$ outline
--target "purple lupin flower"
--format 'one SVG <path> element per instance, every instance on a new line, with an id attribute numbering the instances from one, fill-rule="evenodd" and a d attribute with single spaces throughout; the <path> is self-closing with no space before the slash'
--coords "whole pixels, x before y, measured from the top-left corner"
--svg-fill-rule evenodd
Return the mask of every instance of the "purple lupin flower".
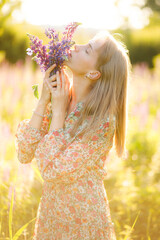
<path id="1" fill-rule="evenodd" d="M 72 22 L 65 27 L 65 31 L 63 32 L 63 36 L 60 42 L 59 37 L 59 33 L 56 33 L 56 30 L 53 28 L 49 28 L 45 29 L 45 34 L 50 40 L 48 44 L 44 45 L 42 40 L 35 36 L 27 33 L 28 36 L 31 42 L 30 47 L 31 48 L 27 48 L 27 54 L 31 56 L 32 55 L 33 55 L 32 60 L 36 61 L 39 66 L 40 64 L 40 68 L 42 72 L 46 71 L 49 67 L 55 63 L 56 67 L 50 72 L 50 76 L 61 70 L 62 67 L 65 60 L 67 60 L 70 55 L 70 49 L 75 43 L 72 39 L 73 33 L 74 33 L 76 29 L 81 23 L 76 22 Z M 37 98 L 38 95 L 37 92 L 37 88 L 33 88 L 35 89 L 34 94 Z"/>
<path id="2" fill-rule="evenodd" d="M 36 61 L 41 67 L 42 71 L 44 70 L 44 65 L 45 67 L 48 63 L 48 59 L 47 46 L 43 45 L 43 41 L 33 35 L 29 34 L 26 34 L 29 36 L 31 43 L 31 44 L 30 48 L 27 49 L 28 53 L 27 51 L 28 56 L 30 53 L 30 55 L 34 53 L 35 55 L 32 59 Z"/>
<path id="3" fill-rule="evenodd" d="M 65 27 L 65 31 L 63 33 L 64 37 L 63 35 L 62 40 L 66 38 L 66 39 L 71 40 L 72 37 L 78 25 L 82 24 L 77 22 L 72 22 L 72 23 L 68 25 Z"/>
<path id="4" fill-rule="evenodd" d="M 68 58 L 70 54 L 70 49 L 73 45 L 75 42 L 71 40 L 74 33 L 76 29 L 81 23 L 76 22 L 72 22 L 65 27 L 65 31 L 63 32 L 63 36 L 61 42 L 59 39 L 59 33 L 57 34 L 55 29 L 53 28 L 49 28 L 45 29 L 45 33 L 48 38 L 51 39 L 47 45 L 42 45 L 43 41 L 41 40 L 37 37 L 33 35 L 29 34 L 27 34 L 30 39 L 31 43 L 31 44 L 30 48 L 27 48 L 27 54 L 31 56 L 32 54 L 36 55 L 31 59 L 34 60 L 39 64 L 42 71 L 46 71 L 49 67 L 55 63 L 56 63 L 56 68 L 50 73 L 50 77 L 51 76 L 56 73 L 57 70 L 60 70 L 65 60 L 68 60 Z"/>

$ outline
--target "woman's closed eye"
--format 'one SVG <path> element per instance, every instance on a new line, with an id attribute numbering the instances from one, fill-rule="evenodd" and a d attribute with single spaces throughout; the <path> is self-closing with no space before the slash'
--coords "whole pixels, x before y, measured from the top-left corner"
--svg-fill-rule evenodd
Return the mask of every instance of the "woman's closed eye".
<path id="1" fill-rule="evenodd" d="M 88 54 L 87 48 L 85 52 Z"/>

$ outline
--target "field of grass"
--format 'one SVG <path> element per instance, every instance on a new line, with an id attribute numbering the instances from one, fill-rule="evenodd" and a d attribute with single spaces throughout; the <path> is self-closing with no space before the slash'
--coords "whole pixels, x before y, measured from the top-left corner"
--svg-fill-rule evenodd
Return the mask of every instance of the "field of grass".
<path id="1" fill-rule="evenodd" d="M 160 96 L 159 92 L 160 86 L 160 60 L 157 58 L 154 69 L 150 70 L 144 63 L 133 66 L 133 70 L 132 77 L 129 83 L 128 96 L 128 104 L 129 108 L 126 145 L 127 149 L 127 159 L 117 159 L 113 148 L 108 157 L 106 165 L 108 174 L 104 182 L 110 204 L 112 219 L 115 225 L 117 240 L 160 240 L 160 208 L 160 175 L 159 171 L 160 167 L 160 143 L 159 139 L 160 131 Z M 18 125 L 21 120 L 31 118 L 32 112 L 38 101 L 33 94 L 32 85 L 39 84 L 39 91 L 41 91 L 43 76 L 39 69 L 34 71 L 31 63 L 31 59 L 28 58 L 25 65 L 19 62 L 12 66 L 5 62 L 1 63 L 0 68 L 0 150 L 0 239 L 23 239 L 28 240 L 32 238 L 37 210 L 41 195 L 43 181 L 38 170 L 35 159 L 29 164 L 21 164 L 17 159 L 15 147 L 15 133 Z"/>

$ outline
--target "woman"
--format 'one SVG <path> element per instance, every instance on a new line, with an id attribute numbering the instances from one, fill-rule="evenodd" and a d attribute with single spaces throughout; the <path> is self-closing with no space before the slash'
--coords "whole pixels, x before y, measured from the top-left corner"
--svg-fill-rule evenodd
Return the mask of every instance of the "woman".
<path id="1" fill-rule="evenodd" d="M 126 49 L 108 32 L 100 32 L 85 45 L 76 45 L 68 61 L 64 64 L 70 68 L 73 74 L 73 82 L 70 82 L 68 77 L 64 70 L 65 69 L 49 78 L 50 71 L 54 69 L 55 65 L 51 66 L 45 73 L 44 81 L 41 96 L 37 106 L 30 120 L 26 119 L 19 123 L 16 135 L 18 146 L 18 158 L 21 163 L 30 163 L 35 156 L 41 174 L 44 181 L 42 195 L 37 214 L 33 239 L 40 240 L 74 240 L 79 239 L 83 240 L 87 239 L 92 240 L 115 240 L 116 238 L 113 224 L 111 220 L 109 205 L 103 182 L 103 178 L 107 174 L 104 168 L 106 157 L 113 145 L 113 138 L 115 139 L 116 153 L 121 158 L 125 149 L 125 141 L 127 89 L 127 84 L 129 76 L 129 60 Z M 48 115 L 53 112 L 50 127 Z M 51 95 L 53 100 L 51 105 Z"/>

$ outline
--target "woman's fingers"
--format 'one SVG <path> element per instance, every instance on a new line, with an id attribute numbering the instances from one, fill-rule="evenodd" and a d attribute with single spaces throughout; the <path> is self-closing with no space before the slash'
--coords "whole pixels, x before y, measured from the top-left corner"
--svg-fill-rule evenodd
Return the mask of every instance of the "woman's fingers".
<path id="1" fill-rule="evenodd" d="M 56 80 L 55 82 L 56 78 L 56 75 L 54 75 L 49 78 L 45 78 L 44 80 L 46 84 L 46 80 L 52 85 L 57 85 Z"/>
<path id="2" fill-rule="evenodd" d="M 47 86 L 51 92 L 55 91 L 55 89 L 57 93 L 58 92 L 62 91 L 63 93 L 66 92 L 66 93 L 69 92 L 69 87 L 70 85 L 68 77 L 63 68 L 61 72 L 58 71 L 52 76 L 48 78 L 45 78 L 45 80 L 47 84 Z M 56 85 L 56 89 L 54 88 Z"/>
<path id="3" fill-rule="evenodd" d="M 47 90 L 49 90 L 48 83 L 47 84 L 47 79 L 44 79 L 44 83 Z"/>
<path id="4" fill-rule="evenodd" d="M 46 88 L 50 91 L 51 91 L 51 87 L 49 82 L 48 79 L 44 80 L 46 81 Z"/>
<path id="5" fill-rule="evenodd" d="M 51 84 L 50 82 L 51 86 L 54 86 L 52 87 L 57 86 L 57 82 L 51 82 Z"/>
<path id="6" fill-rule="evenodd" d="M 46 69 L 45 76 L 49 76 L 49 75 L 52 69 L 53 70 L 55 68 L 56 64 L 51 65 L 47 70 Z"/>
<path id="7" fill-rule="evenodd" d="M 66 78 L 65 80 L 65 78 L 63 68 L 62 71 L 62 90 L 65 91 Z"/>
<path id="8" fill-rule="evenodd" d="M 51 82 L 56 79 L 56 74 L 55 74 L 49 78 L 47 79 Z"/>
<path id="9" fill-rule="evenodd" d="M 60 91 L 60 76 L 59 71 L 56 72 L 57 84 L 57 91 Z"/>
<path id="10" fill-rule="evenodd" d="M 51 69 L 52 71 L 56 65 L 57 64 L 54 64 L 50 66 L 46 71 L 48 73 L 50 73 Z"/>

